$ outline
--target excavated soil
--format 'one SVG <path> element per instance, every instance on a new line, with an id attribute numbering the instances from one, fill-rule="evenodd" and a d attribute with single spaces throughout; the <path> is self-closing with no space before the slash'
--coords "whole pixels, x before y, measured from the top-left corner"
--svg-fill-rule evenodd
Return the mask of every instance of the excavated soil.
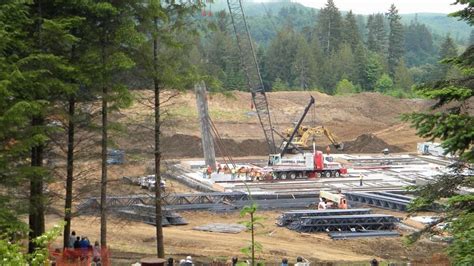
<path id="1" fill-rule="evenodd" d="M 164 158 L 191 158 L 202 157 L 202 146 L 200 137 L 180 134 L 176 134 L 177 135 L 163 137 L 162 142 L 162 150 Z M 383 140 L 372 134 L 364 134 L 357 137 L 355 140 L 344 142 L 344 151 L 339 151 L 332 148 L 332 153 L 378 153 L 387 148 L 392 152 L 404 152 L 405 150 L 399 147 L 387 143 Z M 238 142 L 231 139 L 222 139 L 224 150 L 216 148 L 216 156 L 226 156 L 228 155 L 236 157 L 267 155 L 267 145 L 265 141 L 261 140 L 245 140 L 241 142 Z M 325 147 L 321 146 L 317 146 L 317 150 L 325 150 Z"/>
<path id="2" fill-rule="evenodd" d="M 345 143 L 344 152 L 351 153 L 380 153 L 383 149 L 388 148 L 390 152 L 404 152 L 405 150 L 399 147 L 389 144 L 383 140 L 372 134 L 363 134 L 359 136 L 354 140 Z"/>
<path id="3" fill-rule="evenodd" d="M 276 92 L 267 94 L 274 128 L 280 132 L 292 127 L 301 115 L 311 96 L 317 100 L 302 124 L 310 126 L 324 126 L 332 131 L 346 145 L 344 152 L 355 153 L 378 153 L 386 147 L 393 152 L 407 151 L 412 152 L 416 150 L 416 143 L 422 141 L 415 133 L 414 129 L 399 119 L 401 114 L 426 110 L 430 102 L 418 99 L 399 99 L 377 93 L 365 93 L 341 96 L 331 96 L 317 92 Z M 233 156 L 267 155 L 266 143 L 255 110 L 251 109 L 251 93 L 241 92 L 234 92 L 229 95 L 211 94 L 208 98 L 210 116 L 221 136 L 227 153 Z M 162 150 L 165 158 L 194 157 L 202 157 L 199 122 L 194 93 L 189 92 L 178 93 L 167 91 L 160 97 L 165 100 L 170 98 L 162 108 Z M 153 155 L 153 111 L 149 107 L 149 101 L 152 97 L 152 91 L 144 90 L 134 92 L 137 100 L 133 106 L 111 117 L 125 124 L 128 132 L 122 136 L 115 138 L 116 143 L 129 154 Z M 325 137 L 316 139 L 316 147 L 325 149 L 329 142 Z M 276 145 L 281 144 L 281 139 L 276 138 Z M 216 148 L 216 152 L 219 156 L 223 153 Z"/>

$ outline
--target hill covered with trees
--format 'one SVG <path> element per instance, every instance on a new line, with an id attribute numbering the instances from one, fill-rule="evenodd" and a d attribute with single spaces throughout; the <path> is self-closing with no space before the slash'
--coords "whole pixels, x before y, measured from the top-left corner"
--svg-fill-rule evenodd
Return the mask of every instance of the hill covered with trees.
<path id="1" fill-rule="evenodd" d="M 432 80 L 436 78 L 454 76 L 458 75 L 457 69 L 443 67 L 438 61 L 455 56 L 474 38 L 469 39 L 470 26 L 453 18 L 436 14 L 399 15 L 396 6 L 387 7 L 387 12 L 364 16 L 342 11 L 330 0 L 323 9 L 319 10 L 288 2 L 260 3 L 248 3 L 246 9 L 249 27 L 257 48 L 262 77 L 267 90 L 318 90 L 331 94 L 364 91 L 377 91 L 397 96 L 410 96 L 412 85 Z M 220 10 L 202 19 L 216 24 L 215 30 L 206 34 L 200 45 L 202 68 L 207 74 L 217 77 L 222 86 L 213 86 L 214 90 L 230 90 L 243 88 L 244 76 L 239 70 L 239 59 L 230 18 L 224 5 L 220 3 L 209 10 Z"/>

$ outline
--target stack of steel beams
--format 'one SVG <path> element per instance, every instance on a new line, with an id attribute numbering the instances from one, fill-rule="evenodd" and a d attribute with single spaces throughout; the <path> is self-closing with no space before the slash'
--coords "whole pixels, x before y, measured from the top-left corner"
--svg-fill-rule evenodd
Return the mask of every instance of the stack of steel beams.
<path id="1" fill-rule="evenodd" d="M 154 225 L 156 224 L 155 217 L 155 210 L 154 206 L 141 204 L 129 206 L 114 211 L 121 217 Z M 162 223 L 163 226 L 170 225 L 184 225 L 189 224 L 183 217 L 176 213 L 169 210 L 163 210 Z"/>
<path id="2" fill-rule="evenodd" d="M 290 224 L 288 228 L 301 232 L 320 232 L 366 230 L 391 230 L 395 228 L 395 223 L 400 220 L 391 215 L 375 214 L 362 214 L 360 215 L 340 215 L 326 216 L 302 217 L 297 221 Z"/>
<path id="3" fill-rule="evenodd" d="M 303 217 L 325 216 L 344 215 L 371 214 L 371 209 L 327 209 L 325 210 L 297 210 L 285 212 L 279 217 L 276 223 L 279 226 L 287 226 Z"/>
<path id="4" fill-rule="evenodd" d="M 236 193 L 208 193 L 178 194 L 168 195 L 163 198 L 163 207 L 168 210 L 172 210 L 176 211 L 183 210 L 205 210 L 221 212 L 238 210 L 244 206 L 252 204 L 253 202 L 259 205 L 260 209 L 270 210 L 275 209 L 304 208 L 315 202 L 316 197 L 310 196 L 304 196 L 292 197 L 288 195 L 276 195 L 272 194 L 266 195 L 260 195 L 252 199 L 245 193 L 238 192 Z M 121 196 L 107 197 L 107 206 L 110 210 L 121 209 L 125 207 L 141 205 L 154 205 L 154 197 L 147 195 L 137 195 L 135 196 Z M 86 214 L 98 213 L 100 204 L 98 198 L 93 197 L 82 202 L 78 207 L 78 213 L 82 214 Z"/>
<path id="5" fill-rule="evenodd" d="M 125 219 L 134 221 L 141 222 L 153 225 L 156 225 L 155 215 L 147 214 L 136 212 L 132 210 L 123 209 L 121 210 L 116 210 L 114 213 L 119 217 Z M 162 226 L 169 226 L 170 224 L 168 220 L 164 215 L 162 218 Z"/>
<path id="6" fill-rule="evenodd" d="M 357 202 L 377 207 L 387 209 L 399 211 L 406 211 L 408 206 L 413 198 L 407 196 L 395 194 L 394 193 L 378 192 L 378 194 L 374 193 L 352 192 L 344 193 L 346 197 L 349 202 Z"/>
<path id="7" fill-rule="evenodd" d="M 243 200 L 248 200 L 249 198 L 247 194 L 240 192 L 229 192 L 225 193 L 215 192 L 209 193 L 199 193 L 177 194 L 170 194 L 163 198 L 164 204 L 169 205 L 197 204 L 215 203 L 224 202 L 231 202 Z"/>

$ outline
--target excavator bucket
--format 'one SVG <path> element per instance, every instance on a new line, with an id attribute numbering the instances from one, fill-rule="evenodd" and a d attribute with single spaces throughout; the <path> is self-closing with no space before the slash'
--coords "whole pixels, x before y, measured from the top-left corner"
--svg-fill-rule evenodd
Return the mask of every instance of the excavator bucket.
<path id="1" fill-rule="evenodd" d="M 334 147 L 338 150 L 343 150 L 344 148 L 344 143 L 336 143 L 338 144 L 334 144 Z"/>

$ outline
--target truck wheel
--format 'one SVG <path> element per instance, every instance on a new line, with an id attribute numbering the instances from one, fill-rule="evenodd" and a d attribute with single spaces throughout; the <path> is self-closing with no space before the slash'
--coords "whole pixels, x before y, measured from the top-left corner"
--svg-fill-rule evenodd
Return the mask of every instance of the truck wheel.
<path id="1" fill-rule="evenodd" d="M 290 172 L 289 175 L 290 179 L 294 179 L 292 180 L 296 179 L 297 175 L 298 174 L 294 172 Z"/>
<path id="2" fill-rule="evenodd" d="M 324 174 L 326 178 L 330 178 L 331 176 L 331 172 L 330 171 L 326 171 Z"/>
<path id="3" fill-rule="evenodd" d="M 321 172 L 317 172 L 316 175 L 317 178 L 321 178 L 322 175 Z"/>
<path id="4" fill-rule="evenodd" d="M 280 178 L 280 179 L 284 180 L 287 179 L 287 173 L 285 172 L 281 172 L 279 176 Z"/>
<path id="5" fill-rule="evenodd" d="M 334 177 L 338 178 L 339 176 L 340 178 L 340 174 L 339 171 L 337 171 L 334 173 Z"/>

